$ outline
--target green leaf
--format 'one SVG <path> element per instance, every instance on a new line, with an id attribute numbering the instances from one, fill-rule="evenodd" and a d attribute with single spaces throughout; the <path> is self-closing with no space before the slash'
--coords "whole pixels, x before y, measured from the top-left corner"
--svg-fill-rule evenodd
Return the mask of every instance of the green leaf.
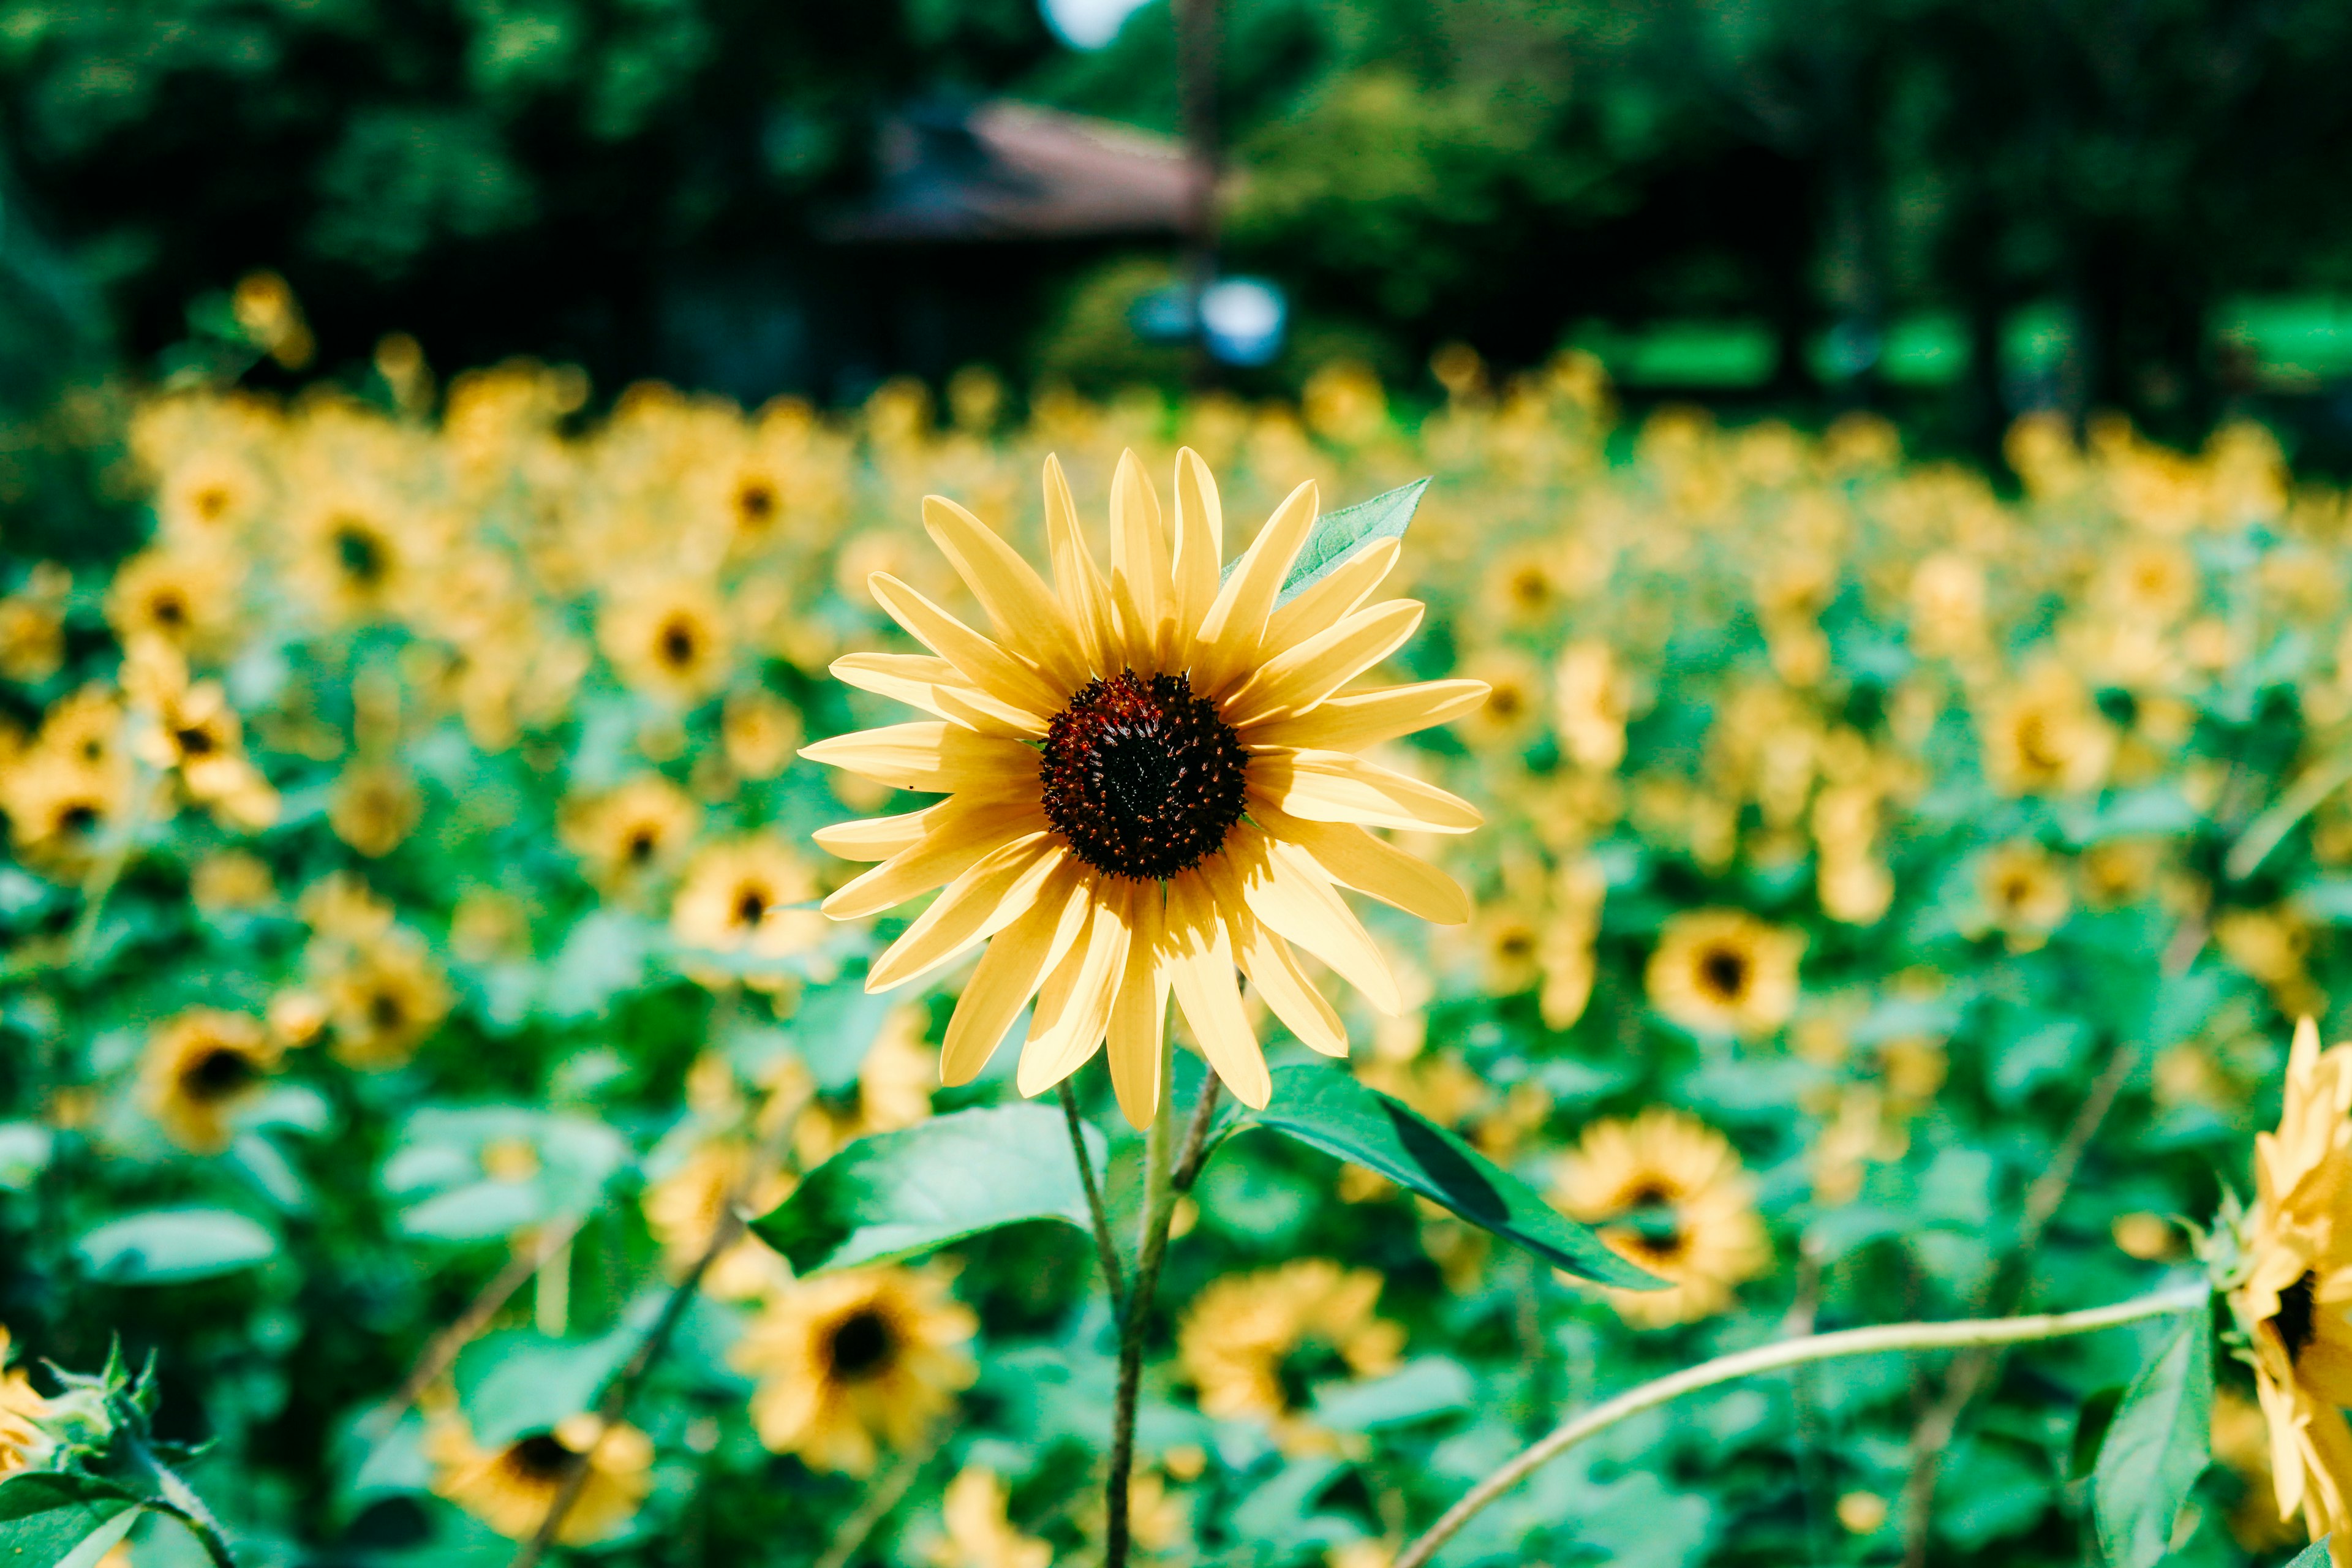
<path id="1" fill-rule="evenodd" d="M 2126 1390 L 2119 1384 L 2098 1389 L 2085 1398 L 2078 1420 L 2071 1453 L 2067 1478 L 2071 1482 L 2084 1479 L 2092 1476 L 2101 1449 Z"/>
<path id="2" fill-rule="evenodd" d="M 2189 1314 L 2163 1350 L 2130 1385 L 2118 1407 L 2099 1454 L 2092 1486 L 2100 1546 L 2113 1568 L 2152 1568 L 2168 1553 L 2177 1516 L 2191 1487 L 2210 1462 L 2210 1427 L 2214 1383 L 2210 1325 L 2204 1313 Z"/>
<path id="3" fill-rule="evenodd" d="M 1402 537 L 1431 480 L 1425 478 L 1351 506 L 1320 515 L 1302 547 L 1281 590 L 1280 602 L 1286 602 L 1328 574 L 1361 548 L 1381 540 Z"/>
<path id="4" fill-rule="evenodd" d="M 2334 1568 L 2328 1543 L 2331 1537 L 2323 1537 L 2293 1558 L 2284 1568 Z"/>
<path id="5" fill-rule="evenodd" d="M 461 1409 L 477 1441 L 496 1447 L 530 1434 L 548 1431 L 567 1417 L 589 1409 L 642 1339 L 644 1326 L 633 1313 L 611 1331 L 593 1339 L 556 1339 L 522 1329 L 493 1332 L 466 1347 L 453 1371 Z"/>
<path id="6" fill-rule="evenodd" d="M 123 1489 L 95 1478 L 53 1472 L 25 1471 L 0 1481 L 0 1568 L 51 1568 L 81 1552 L 84 1562 L 101 1555 L 128 1532 L 137 1517 L 140 1500 Z"/>
<path id="7" fill-rule="evenodd" d="M 801 1275 L 909 1256 L 1001 1226 L 1030 1220 L 1057 1220 L 1087 1231 L 1091 1224 L 1062 1115 L 1055 1107 L 1025 1104 L 961 1111 L 854 1142 L 809 1175 L 781 1205 L 754 1223 L 753 1230 Z M 1098 1132 L 1087 1129 L 1088 1152 L 1098 1175 L 1106 1164 L 1105 1146 Z"/>
<path id="8" fill-rule="evenodd" d="M 83 1234 L 74 1245 L 85 1268 L 97 1279 L 114 1284 L 168 1284 L 210 1278 L 251 1267 L 275 1256 L 278 1241 L 269 1230 L 247 1215 L 222 1208 L 184 1207 L 145 1211 L 110 1220 Z"/>
<path id="9" fill-rule="evenodd" d="M 1614 1288 L 1664 1289 L 1664 1283 L 1619 1257 L 1588 1229 L 1562 1215 L 1525 1183 L 1499 1167 L 1462 1139 L 1391 1099 L 1362 1085 L 1345 1070 L 1308 1062 L 1276 1067 L 1269 1107 L 1241 1118 L 1235 1126 L 1260 1125 L 1372 1171 L 1444 1206 L 1464 1219 L 1527 1249 L 1570 1274 Z"/>

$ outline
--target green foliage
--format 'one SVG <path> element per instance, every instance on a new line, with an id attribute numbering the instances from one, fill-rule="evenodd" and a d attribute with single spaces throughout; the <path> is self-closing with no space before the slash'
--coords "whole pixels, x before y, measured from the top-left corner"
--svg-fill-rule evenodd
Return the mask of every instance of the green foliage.
<path id="1" fill-rule="evenodd" d="M 1382 540 L 1402 538 L 1430 482 L 1424 479 L 1379 496 L 1322 515 L 1306 542 L 1282 587 L 1281 600 L 1286 603 L 1314 584 L 1361 548 Z"/>
<path id="2" fill-rule="evenodd" d="M 2112 1568 L 2151 1568 L 2172 1552 L 2176 1519 L 2195 1482 L 2209 1465 L 2214 1381 L 2211 1328 L 2201 1314 L 2188 1318 L 2129 1388 L 2116 1410 L 2099 1454 L 2093 1482 L 2099 1544 Z"/>

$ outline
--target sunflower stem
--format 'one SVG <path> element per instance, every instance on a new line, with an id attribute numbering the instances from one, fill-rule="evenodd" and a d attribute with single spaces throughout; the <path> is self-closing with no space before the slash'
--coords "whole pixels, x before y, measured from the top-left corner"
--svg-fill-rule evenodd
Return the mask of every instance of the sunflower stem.
<path id="1" fill-rule="evenodd" d="M 1852 1329 L 1781 1341 L 1718 1357 L 1637 1386 L 1562 1424 L 1480 1481 L 1395 1559 L 1394 1568 L 1420 1568 L 1481 1510 L 1549 1460 L 1615 1425 L 1691 1392 L 1770 1371 L 1842 1358 L 1898 1351 L 1944 1350 L 2036 1342 L 2088 1333 L 2151 1318 L 2190 1312 L 2206 1308 L 2213 1290 L 2201 1279 L 2111 1306 L 2067 1313 L 1940 1322 L 1911 1322 Z"/>
<path id="2" fill-rule="evenodd" d="M 1124 1281 L 1106 1203 L 1093 1170 L 1084 1134 L 1082 1116 L 1068 1079 L 1056 1085 L 1056 1095 L 1063 1110 L 1091 1221 L 1093 1235 L 1115 1321 L 1124 1317 Z"/>

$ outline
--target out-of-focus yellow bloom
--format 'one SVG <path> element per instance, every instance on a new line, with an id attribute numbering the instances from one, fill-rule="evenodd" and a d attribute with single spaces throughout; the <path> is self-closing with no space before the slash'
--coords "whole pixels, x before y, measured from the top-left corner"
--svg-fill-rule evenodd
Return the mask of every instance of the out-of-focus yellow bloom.
<path id="1" fill-rule="evenodd" d="M 694 704 L 714 693 L 726 679 L 732 658 L 733 639 L 721 601 L 712 590 L 695 581 L 677 580 L 633 587 L 607 604 L 598 621 L 599 642 L 622 679 L 633 687 L 682 705 Z"/>
<path id="2" fill-rule="evenodd" d="M 966 1465 L 948 1485 L 940 1501 L 946 1535 L 927 1544 L 924 1559 L 935 1568 L 1049 1568 L 1054 1554 L 1047 1542 L 1024 1534 L 1011 1524 L 1006 1514 L 1010 1496 L 1003 1480 L 986 1466 Z"/>
<path id="3" fill-rule="evenodd" d="M 524 1541 L 536 1534 L 580 1455 L 586 1455 L 587 1477 L 555 1535 L 562 1545 L 583 1545 L 608 1539 L 628 1527 L 651 1488 L 652 1443 L 643 1432 L 625 1423 L 607 1427 L 593 1412 L 568 1416 L 551 1431 L 529 1434 L 495 1449 L 480 1446 L 457 1415 L 444 1412 L 431 1422 L 422 1447 L 433 1465 L 432 1489 L 504 1537 Z"/>
<path id="4" fill-rule="evenodd" d="M 2032 841 L 2019 841 L 1998 847 L 1984 858 L 1978 879 L 1979 895 L 1990 925 L 2003 934 L 2012 951 L 2022 952 L 2037 949 L 2065 921 L 2073 908 L 2073 897 L 2064 868 L 2047 849 Z"/>
<path id="5" fill-rule="evenodd" d="M 1349 1269 L 1331 1260 L 1307 1258 L 1244 1275 L 1224 1275 L 1199 1292 L 1177 1331 L 1179 1363 L 1197 1389 L 1202 1411 L 1214 1418 L 1262 1422 L 1286 1453 L 1328 1452 L 1338 1447 L 1335 1436 L 1316 1425 L 1307 1408 L 1311 1381 L 1339 1376 L 1375 1376 L 1394 1369 L 1405 1337 L 1402 1327 L 1374 1315 L 1382 1279 L 1370 1269 Z"/>
<path id="6" fill-rule="evenodd" d="M 2073 795 L 2094 789 L 2105 780 L 2115 748 L 2115 733 L 2076 677 L 2055 664 L 2041 666 L 2018 685 L 1994 698 L 1979 714 L 1986 773 L 1997 788 L 2011 795 Z"/>
<path id="7" fill-rule="evenodd" d="M 1759 1037 L 1777 1031 L 1794 1013 L 1798 994 L 1798 964 L 1804 944 L 1801 933 L 1771 925 L 1743 910 L 1716 909 L 1685 912 L 1668 919 L 1644 973 L 1650 1003 L 1673 1022 L 1700 1033 Z"/>
<path id="8" fill-rule="evenodd" d="M 36 1423 L 47 1412 L 48 1402 L 35 1390 L 22 1368 L 9 1365 L 12 1356 L 9 1331 L 0 1324 L 0 1477 L 36 1462 L 47 1445 Z"/>
<path id="9" fill-rule="evenodd" d="M 173 1142 L 195 1152 L 216 1152 L 227 1147 L 234 1132 L 234 1114 L 258 1098 L 278 1067 L 282 1048 L 257 1017 L 211 1008 L 192 1008 L 174 1016 L 152 1033 L 142 1067 L 142 1095 L 152 1116 Z"/>
<path id="10" fill-rule="evenodd" d="M 1570 1216 L 1594 1226 L 1611 1249 L 1672 1284 L 1663 1290 L 1601 1290 L 1626 1321 L 1641 1327 L 1661 1327 L 1709 1316 L 1730 1305 L 1736 1287 L 1769 1268 L 1771 1255 L 1748 1179 L 1736 1152 L 1723 1135 L 1679 1111 L 1655 1106 L 1633 1120 L 1597 1121 L 1559 1163 L 1550 1201 Z"/>
<path id="11" fill-rule="evenodd" d="M 331 963 L 320 980 L 332 1035 L 332 1054 L 348 1065 L 372 1070 L 398 1067 L 408 1061 L 418 1046 L 436 1030 L 455 1003 L 446 981 L 421 938 L 404 929 L 394 929 L 354 947 L 347 955 Z"/>
<path id="12" fill-rule="evenodd" d="M 662 1248 L 665 1266 L 673 1278 L 682 1277 L 701 1256 L 737 1194 L 746 1213 L 755 1215 L 767 1212 L 789 1194 L 794 1184 L 789 1173 L 772 1166 L 761 1169 L 755 1146 L 740 1139 L 716 1139 L 698 1145 L 671 1171 L 648 1185 L 640 1203 L 650 1231 Z M 718 1300 L 740 1301 L 780 1288 L 789 1277 L 776 1253 L 749 1235 L 739 1237 L 715 1258 L 704 1277 L 702 1289 Z"/>
<path id="13" fill-rule="evenodd" d="M 604 795 L 567 801 L 561 816 L 563 842 L 582 859 L 583 872 L 592 883 L 609 893 L 621 891 L 675 865 L 682 857 L 699 823 L 702 810 L 684 790 L 657 773 L 637 775 Z"/>

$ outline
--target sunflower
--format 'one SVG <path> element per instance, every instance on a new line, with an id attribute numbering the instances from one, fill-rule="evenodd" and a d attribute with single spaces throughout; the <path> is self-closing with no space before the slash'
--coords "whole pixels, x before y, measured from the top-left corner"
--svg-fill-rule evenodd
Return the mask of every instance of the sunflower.
<path id="1" fill-rule="evenodd" d="M 208 549 L 153 547 L 132 557 L 117 571 L 105 597 L 105 614 L 119 640 L 126 647 L 144 640 L 163 641 L 189 657 L 219 650 L 236 623 L 236 573 L 225 553 Z"/>
<path id="2" fill-rule="evenodd" d="M 729 763 L 743 777 L 761 780 L 773 778 L 784 771 L 804 735 L 799 713 L 787 702 L 766 689 L 732 693 L 724 703 L 721 731 L 722 744 Z"/>
<path id="3" fill-rule="evenodd" d="M 433 552 L 420 520 L 371 482 L 339 479 L 313 493 L 293 521 L 293 580 L 313 606 L 336 622 L 365 622 L 389 618 L 405 607 L 430 574 Z"/>
<path id="4" fill-rule="evenodd" d="M 1697 1033 L 1752 1037 L 1770 1035 L 1793 1014 L 1798 994 L 1798 961 L 1803 947 L 1803 937 L 1738 910 L 1713 909 L 1681 913 L 1668 919 L 1645 971 L 1645 985 L 1652 1004 L 1670 1020 Z"/>
<path id="5" fill-rule="evenodd" d="M 924 1556 L 934 1568 L 1049 1568 L 1054 1555 L 1048 1542 L 1021 1532 L 1008 1521 L 1008 1489 L 994 1471 L 984 1466 L 966 1465 L 948 1485 L 940 1500 L 945 1536 L 929 1543 Z"/>
<path id="6" fill-rule="evenodd" d="M 649 1231 L 662 1248 L 665 1267 L 673 1278 L 682 1278 L 705 1251 L 735 1192 L 743 1192 L 743 1206 L 751 1214 L 763 1214 L 788 1196 L 794 1182 L 787 1173 L 771 1168 L 755 1177 L 756 1149 L 742 1139 L 717 1138 L 698 1144 L 671 1171 L 647 1185 L 640 1203 Z M 744 1235 L 720 1252 L 705 1275 L 702 1290 L 719 1300 L 741 1300 L 766 1294 L 784 1279 L 780 1258 L 755 1237 Z"/>
<path id="7" fill-rule="evenodd" d="M 182 654 L 169 643 L 151 641 L 133 644 L 122 665 L 122 683 L 133 719 L 132 751 L 152 767 L 176 773 L 187 798 L 208 808 L 225 824 L 258 829 L 274 824 L 280 805 L 277 793 L 245 753 L 242 722 L 217 680 L 191 681 Z"/>
<path id="8" fill-rule="evenodd" d="M 676 581 L 642 587 L 612 599 L 598 620 L 598 639 L 616 671 L 629 686 L 688 706 L 711 695 L 724 682 L 731 659 L 731 640 L 721 602 L 712 591 L 694 582 Z"/>
<path id="9" fill-rule="evenodd" d="M 454 1002 L 446 981 L 420 938 L 406 930 L 391 930 L 358 946 L 326 976 L 322 984 L 336 1058 L 352 1067 L 372 1070 L 403 1066 L 448 1014 Z"/>
<path id="10" fill-rule="evenodd" d="M 705 847 L 690 865 L 672 905 L 672 932 L 683 947 L 772 959 L 803 952 L 823 943 L 826 925 L 816 910 L 806 907 L 817 890 L 811 868 L 782 840 L 770 836 L 755 836 Z"/>
<path id="11" fill-rule="evenodd" d="M 2017 687 L 1992 699 L 1979 715 L 1985 769 L 1995 787 L 2008 795 L 2078 794 L 2096 787 L 2105 779 L 2115 749 L 2115 734 L 2078 678 L 2055 664 L 2042 666 Z"/>
<path id="12" fill-rule="evenodd" d="M 651 1487 L 652 1443 L 645 1433 L 623 1422 L 608 1427 L 593 1413 L 581 1413 L 565 1418 L 551 1430 L 524 1435 L 498 1448 L 480 1447 L 460 1415 L 446 1413 L 432 1423 L 424 1444 L 425 1458 L 433 1464 L 432 1489 L 500 1535 L 516 1540 L 527 1540 L 538 1531 L 578 1455 L 587 1455 L 588 1477 L 566 1513 L 556 1538 L 561 1544 L 581 1545 L 606 1539 L 622 1531 L 636 1514 Z"/>
<path id="13" fill-rule="evenodd" d="M 2352 1526 L 2352 1436 L 2341 1409 L 2352 1401 L 2352 1044 L 2321 1050 L 2315 1024 L 2307 1016 L 2298 1024 L 2291 1048 L 2280 1128 L 2256 1136 L 2256 1199 L 2247 1220 L 2243 1274 L 2229 1294 L 2233 1315 L 2252 1343 L 2257 1396 L 2268 1426 L 2274 1496 L 2282 1521 L 2301 1515 L 2313 1540 Z"/>
<path id="14" fill-rule="evenodd" d="M 761 1440 L 772 1450 L 797 1455 L 813 1468 L 858 1476 L 871 1474 L 882 1446 L 909 1447 L 976 1378 L 977 1369 L 966 1345 L 977 1331 L 977 1318 L 950 1295 L 950 1272 L 935 1266 L 929 1268 L 882 1268 L 848 1271 L 799 1283 L 775 1294 L 740 1340 L 731 1358 L 736 1367 L 760 1379 L 750 1406 Z"/>
<path id="15" fill-rule="evenodd" d="M 362 763 L 346 769 L 336 781 L 329 802 L 329 824 L 338 837 L 359 853 L 377 859 L 395 849 L 419 824 L 424 807 L 415 782 L 404 770 L 393 763 Z"/>
<path id="16" fill-rule="evenodd" d="M 1540 730 L 1544 710 L 1542 673 L 1531 659 L 1515 648 L 1495 647 L 1472 656 L 1464 666 L 1490 688 L 1483 704 L 1457 721 L 1456 729 L 1466 746 L 1477 752 L 1514 752 L 1523 750 Z"/>
<path id="17" fill-rule="evenodd" d="M 45 680 L 62 666 L 65 651 L 63 605 L 36 592 L 0 596 L 0 679 L 28 684 Z"/>
<path id="18" fill-rule="evenodd" d="M 5 1325 L 0 1325 L 0 1477 L 35 1463 L 47 1442 L 37 1423 L 47 1413 L 48 1401 L 36 1392 L 22 1369 L 9 1367 L 10 1336 Z"/>
<path id="19" fill-rule="evenodd" d="M 677 859 L 698 828 L 701 810 L 683 789 L 660 774 L 646 773 L 626 781 L 604 795 L 566 802 L 560 825 L 563 841 L 581 859 L 584 875 L 597 888 L 610 893 L 667 867 Z"/>
<path id="20" fill-rule="evenodd" d="M 234 1113 L 257 1098 L 278 1064 L 282 1047 L 258 1017 L 211 1008 L 192 1008 L 168 1020 L 151 1036 L 141 1069 L 142 1095 L 149 1111 L 173 1143 L 195 1152 L 218 1152 L 231 1142 Z"/>
<path id="21" fill-rule="evenodd" d="M 1196 1386 L 1202 1412 L 1219 1420 L 1258 1420 L 1269 1428 L 1277 1446 L 1291 1454 L 1328 1450 L 1335 1439 L 1307 1415 L 1315 1384 L 1343 1376 L 1376 1376 L 1395 1369 L 1405 1334 L 1400 1326 L 1374 1315 L 1382 1277 L 1371 1269 L 1349 1269 L 1329 1259 L 1306 1258 L 1245 1275 L 1222 1277 L 1197 1295 L 1178 1330 L 1178 1356 L 1185 1374 Z"/>
<path id="22" fill-rule="evenodd" d="M 1314 485 L 1296 489 L 1228 574 L 1222 572 L 1222 512 L 1207 466 L 1188 448 L 1178 456 L 1172 531 L 1139 460 L 1123 454 L 1113 486 L 1110 574 L 1097 572 L 1057 461 L 1045 468 L 1052 586 L 976 517 L 938 496 L 924 501 L 925 526 L 986 611 L 995 637 L 974 631 L 894 577 L 877 573 L 869 584 L 881 605 L 938 656 L 852 655 L 832 667 L 841 679 L 928 710 L 937 718 L 824 741 L 802 754 L 889 786 L 949 795 L 927 810 L 821 830 L 817 842 L 840 856 L 883 862 L 825 900 L 835 919 L 869 916 L 943 885 L 946 889 L 868 971 L 869 990 L 897 987 L 994 937 L 964 990 L 943 1042 L 941 1074 L 950 1086 L 972 1079 L 1031 997 L 1037 997 L 1016 1081 L 1026 1095 L 1052 1088 L 1108 1040 L 1111 1077 L 1123 1112 L 1140 1127 L 1157 1113 L 1171 991 L 1216 1073 L 1245 1104 L 1264 1106 L 1271 1083 L 1234 973 L 1238 964 L 1277 1019 L 1315 1049 L 1344 1056 L 1346 1031 L 1293 952 L 1293 943 L 1328 964 L 1390 1015 L 1402 1005 L 1386 962 L 1335 889 L 1344 884 L 1444 924 L 1466 921 L 1469 901 L 1450 878 L 1366 831 L 1373 826 L 1456 834 L 1477 826 L 1478 813 L 1451 795 L 1357 757 L 1353 750 L 1467 714 L 1486 694 L 1478 681 L 1447 681 L 1340 695 L 1340 688 L 1397 649 L 1420 623 L 1422 605 L 1407 599 L 1364 604 L 1397 559 L 1393 540 L 1366 546 L 1286 603 L 1281 591 L 1317 518 Z"/>
<path id="23" fill-rule="evenodd" d="M 46 742 L 13 759 L 0 772 L 0 808 L 8 817 L 11 840 L 20 857 L 37 868 L 73 876 L 90 863 L 108 827 L 121 818 L 132 792 L 131 770 L 118 759 L 95 766 L 84 764 Z"/>
<path id="24" fill-rule="evenodd" d="M 1561 652 L 1554 669 L 1554 722 L 1564 752 L 1579 766 L 1598 771 L 1614 770 L 1622 761 L 1627 748 L 1625 728 L 1632 700 L 1612 648 L 1604 642 L 1587 640 L 1570 644 Z"/>
<path id="25" fill-rule="evenodd" d="M 260 910 L 276 902 L 278 894 L 268 864 L 248 852 L 240 850 L 215 850 L 199 858 L 190 875 L 190 900 L 207 915 Z"/>
<path id="26" fill-rule="evenodd" d="M 1766 1268 L 1771 1255 L 1738 1154 L 1721 1133 L 1680 1112 L 1655 1106 L 1633 1119 L 1603 1121 L 1589 1127 L 1577 1148 L 1561 1156 L 1549 1201 L 1569 1216 L 1596 1227 L 1606 1246 L 1673 1286 L 1666 1290 L 1602 1290 L 1620 1315 L 1635 1326 L 1654 1327 L 1695 1321 L 1729 1306 L 1735 1287 Z"/>
<path id="27" fill-rule="evenodd" d="M 1991 925 L 2006 937 L 2011 951 L 2027 952 L 2039 948 L 2072 912 L 2073 898 L 2063 868 L 2043 847 L 2027 840 L 1997 847 L 1986 857 L 1979 874 L 1979 891 Z"/>

